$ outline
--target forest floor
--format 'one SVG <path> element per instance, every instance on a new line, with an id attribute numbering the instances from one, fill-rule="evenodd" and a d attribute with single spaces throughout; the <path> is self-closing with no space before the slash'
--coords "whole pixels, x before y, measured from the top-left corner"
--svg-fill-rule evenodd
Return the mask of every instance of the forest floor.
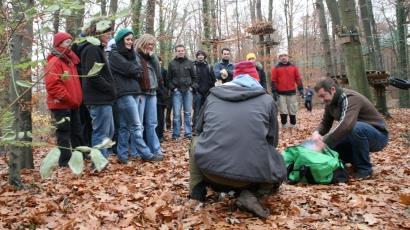
<path id="1" fill-rule="evenodd" d="M 351 181 L 347 184 L 329 185 L 293 185 L 283 184 L 277 194 L 270 196 L 262 202 L 271 209 L 271 215 L 265 220 L 254 217 L 249 213 L 240 211 L 234 206 L 234 199 L 227 196 L 220 200 L 218 193 L 208 191 L 208 202 L 202 203 L 188 199 L 188 184 L 189 174 L 187 149 L 189 145 L 188 140 L 170 141 L 170 131 L 166 133 L 168 140 L 162 144 L 166 158 L 161 162 L 152 163 L 135 160 L 126 165 L 118 164 L 115 156 L 111 156 L 109 166 L 99 174 L 91 172 L 91 164 L 87 162 L 87 168 L 81 176 L 76 176 L 67 168 L 58 168 L 50 179 L 41 180 L 39 170 L 40 160 L 49 152 L 47 148 L 35 148 L 35 170 L 23 170 L 22 175 L 25 188 L 21 190 L 16 190 L 7 184 L 7 159 L 3 153 L 0 158 L 0 229 L 169 229 L 340 229 L 410 229 L 410 223 L 410 109 L 391 109 L 392 118 L 387 120 L 390 133 L 390 144 L 382 151 L 371 155 L 375 173 L 371 179 L 363 181 Z M 297 130 L 280 130 L 279 148 L 280 152 L 289 146 L 298 144 L 308 137 L 319 121 L 323 110 L 316 109 L 311 113 L 299 110 L 299 126 Z"/>

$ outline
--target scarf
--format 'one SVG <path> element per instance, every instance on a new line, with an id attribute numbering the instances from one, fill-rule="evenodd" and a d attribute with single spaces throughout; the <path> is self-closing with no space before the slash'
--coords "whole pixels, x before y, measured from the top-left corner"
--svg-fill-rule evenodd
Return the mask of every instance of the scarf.
<path id="1" fill-rule="evenodd" d="M 59 58 L 65 62 L 71 65 L 71 64 L 75 65 L 79 63 L 80 61 L 79 57 L 69 48 L 55 47 L 51 50 L 51 54 L 49 55 L 55 56 Z"/>
<path id="2" fill-rule="evenodd" d="M 145 91 L 150 89 L 150 82 L 148 66 L 148 62 L 151 61 L 151 56 L 140 51 L 138 51 L 141 58 L 140 58 L 143 70 L 143 76 L 141 80 L 140 81 L 140 85 L 142 90 Z"/>
<path id="3" fill-rule="evenodd" d="M 130 48 L 132 49 L 127 49 L 124 44 L 124 42 L 122 39 L 121 42 L 117 43 L 116 42 L 117 50 L 118 52 L 128 60 L 132 60 L 136 58 L 135 53 L 133 47 Z"/>

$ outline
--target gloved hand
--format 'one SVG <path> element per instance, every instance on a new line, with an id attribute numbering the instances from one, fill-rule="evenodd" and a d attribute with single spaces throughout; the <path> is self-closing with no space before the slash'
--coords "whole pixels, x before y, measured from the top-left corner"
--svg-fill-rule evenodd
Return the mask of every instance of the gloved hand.
<path id="1" fill-rule="evenodd" d="M 222 79 L 226 79 L 228 77 L 228 73 L 226 69 L 223 69 L 219 72 L 221 73 L 221 77 Z"/>

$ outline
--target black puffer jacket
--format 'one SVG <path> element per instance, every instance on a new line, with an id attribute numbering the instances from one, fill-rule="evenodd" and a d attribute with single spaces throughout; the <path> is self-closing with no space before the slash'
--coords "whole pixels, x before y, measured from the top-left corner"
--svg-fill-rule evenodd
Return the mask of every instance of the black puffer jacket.
<path id="1" fill-rule="evenodd" d="M 190 87 L 194 90 L 196 90 L 198 86 L 198 83 L 197 76 L 194 69 L 192 60 L 191 62 L 187 57 L 183 58 L 176 58 L 172 60 L 169 64 L 168 69 L 168 77 L 167 77 L 170 90 L 178 89 L 179 90 L 183 92 L 186 92 Z"/>
<path id="2" fill-rule="evenodd" d="M 110 54 L 109 59 L 110 66 L 115 80 L 118 93 L 118 97 L 129 95 L 134 95 L 141 94 L 141 89 L 138 80 L 142 75 L 142 69 L 138 62 L 136 61 L 135 57 L 130 60 L 124 56 L 120 54 L 116 48 L 113 48 Z"/>
<path id="3" fill-rule="evenodd" d="M 197 61 L 194 61 L 194 67 L 198 77 L 198 87 L 197 92 L 199 92 L 202 96 L 206 96 L 211 88 L 214 87 L 215 82 L 216 80 L 211 66 L 205 61 L 201 62 Z"/>
<path id="4" fill-rule="evenodd" d="M 112 105 L 116 98 L 116 89 L 114 79 L 112 74 L 102 46 L 98 46 L 85 42 L 80 44 L 77 48 L 78 53 L 80 53 L 80 65 L 81 73 L 85 75 L 89 72 L 95 63 L 103 63 L 104 65 L 99 73 L 95 76 L 82 78 L 83 102 L 86 105 Z"/>

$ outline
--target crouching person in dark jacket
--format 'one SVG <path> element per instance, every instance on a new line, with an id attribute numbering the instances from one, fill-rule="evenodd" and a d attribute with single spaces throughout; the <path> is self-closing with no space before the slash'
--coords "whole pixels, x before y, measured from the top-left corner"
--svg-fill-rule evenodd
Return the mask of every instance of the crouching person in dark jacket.
<path id="1" fill-rule="evenodd" d="M 275 149 L 278 143 L 278 127 L 276 106 L 273 100 L 260 85 L 258 74 L 252 62 L 246 61 L 235 64 L 234 80 L 219 87 L 212 88 L 206 100 L 197 125 L 199 136 L 193 139 L 190 154 L 190 198 L 205 201 L 206 191 L 206 186 L 210 186 L 215 190 L 236 191 L 240 194 L 236 201 L 237 206 L 241 207 L 261 217 L 266 218 L 270 212 L 258 202 L 258 197 L 274 192 L 286 178 L 286 170 L 282 156 Z"/>

